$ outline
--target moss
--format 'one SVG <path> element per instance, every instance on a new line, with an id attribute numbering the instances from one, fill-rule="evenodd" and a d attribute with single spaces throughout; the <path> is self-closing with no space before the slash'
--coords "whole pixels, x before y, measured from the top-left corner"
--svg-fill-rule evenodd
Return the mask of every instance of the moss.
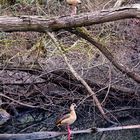
<path id="1" fill-rule="evenodd" d="M 8 5 L 12 5 L 16 3 L 16 0 L 0 0 L 0 5 L 5 5 L 3 6 Z"/>

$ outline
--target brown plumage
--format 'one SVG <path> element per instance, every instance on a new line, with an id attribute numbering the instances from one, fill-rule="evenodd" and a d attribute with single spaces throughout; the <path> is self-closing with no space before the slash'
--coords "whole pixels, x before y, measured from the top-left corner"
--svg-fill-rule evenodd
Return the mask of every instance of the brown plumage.
<path id="1" fill-rule="evenodd" d="M 76 105 L 74 102 L 72 105 L 71 103 L 70 109 L 70 113 L 69 113 L 65 115 L 56 122 L 57 127 L 58 126 L 65 125 L 67 126 L 68 134 L 68 140 L 70 140 L 71 133 L 70 126 L 71 124 L 75 122 L 77 118 L 75 110 Z"/>
<path id="2" fill-rule="evenodd" d="M 75 121 L 77 118 L 75 110 L 76 105 L 74 102 L 72 105 L 71 103 L 70 109 L 70 113 L 69 113 L 65 115 L 56 122 L 57 127 L 58 126 L 63 125 L 70 125 L 75 122 Z"/>
<path id="3" fill-rule="evenodd" d="M 80 2 L 81 4 L 81 0 L 66 0 L 66 1 L 70 6 L 71 4 L 71 15 L 73 15 L 77 13 L 77 6 Z"/>
<path id="4" fill-rule="evenodd" d="M 81 0 L 66 0 L 67 3 L 71 5 L 76 5 L 82 2 L 81 1 Z"/>

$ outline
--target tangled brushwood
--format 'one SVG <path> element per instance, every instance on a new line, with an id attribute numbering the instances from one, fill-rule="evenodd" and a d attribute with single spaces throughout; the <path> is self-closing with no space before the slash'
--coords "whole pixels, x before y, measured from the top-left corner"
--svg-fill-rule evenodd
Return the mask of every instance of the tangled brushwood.
<path id="1" fill-rule="evenodd" d="M 139 41 L 140 32 L 139 28 L 140 24 L 139 18 L 140 12 L 139 4 L 133 4 L 138 1 L 131 0 L 122 2 L 121 5 L 126 7 L 117 8 L 115 2 L 117 1 L 99 0 L 97 3 L 90 0 L 81 1 L 81 4 L 77 5 L 77 13 L 71 14 L 71 7 L 64 1 L 38 1 L 14 1 L 10 6 L 7 0 L 6 6 L 4 3 L 0 3 L 1 7 L 0 20 L 0 47 L 0 134 L 0 139 L 5 134 L 29 133 L 36 132 L 35 135 L 40 134 L 37 132 L 49 131 L 46 135 L 50 137 L 53 135 L 59 136 L 66 133 L 64 127 L 60 128 L 56 127 L 56 119 L 69 110 L 69 106 L 74 102 L 77 106 L 76 111 L 77 119 L 72 126 L 72 134 L 102 132 L 107 130 L 99 128 L 104 127 L 108 128 L 116 125 L 116 129 L 121 130 L 121 125 L 127 125 L 126 129 L 128 128 L 133 129 L 131 125 L 138 124 L 134 128 L 139 128 L 140 120 L 140 106 L 139 102 L 140 96 L 140 39 Z M 118 138 L 118 133 L 121 133 L 120 139 L 124 137 L 133 137 L 139 133 L 139 129 L 136 132 L 130 131 L 125 133 L 117 132 L 105 136 L 98 134 L 95 136 L 113 139 Z M 74 136 L 75 139 L 79 139 L 84 136 Z M 31 15 L 29 16 L 20 16 L 22 15 Z M 55 131 L 52 135 L 50 132 Z M 58 132 L 63 130 L 63 133 Z"/>

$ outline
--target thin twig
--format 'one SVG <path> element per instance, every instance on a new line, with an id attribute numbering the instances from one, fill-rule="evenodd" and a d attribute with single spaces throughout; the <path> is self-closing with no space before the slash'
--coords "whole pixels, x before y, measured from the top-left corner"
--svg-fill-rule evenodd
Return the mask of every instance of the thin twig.
<path id="1" fill-rule="evenodd" d="M 71 72 L 77 80 L 81 82 L 88 92 L 89 95 L 92 95 L 93 100 L 93 104 L 94 102 L 101 113 L 104 119 L 112 123 L 115 123 L 111 121 L 110 121 L 107 116 L 106 116 L 104 111 L 101 105 L 101 104 L 96 96 L 95 91 L 94 93 L 90 87 L 86 82 L 74 69 L 70 63 L 69 63 L 67 58 L 63 51 L 63 47 L 57 40 L 52 33 L 48 32 L 47 33 L 50 37 L 54 43 L 61 53 L 63 57 Z"/>
<path id="2" fill-rule="evenodd" d="M 19 104 L 20 105 L 27 107 L 34 108 L 42 108 L 39 106 L 35 106 L 23 103 L 13 99 L 14 98 L 11 98 L 3 94 L 0 94 L 0 96 L 8 99 L 14 102 Z"/>

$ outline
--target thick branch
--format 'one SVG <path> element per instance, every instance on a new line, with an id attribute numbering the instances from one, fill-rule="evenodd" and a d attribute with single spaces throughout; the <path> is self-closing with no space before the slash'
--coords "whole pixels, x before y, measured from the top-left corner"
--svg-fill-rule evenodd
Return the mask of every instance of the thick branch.
<path id="1" fill-rule="evenodd" d="M 129 18 L 140 18 L 140 4 L 133 4 L 135 5 L 130 5 L 126 7 L 121 7 L 117 9 L 111 9 L 87 13 L 79 14 L 81 15 L 69 16 L 57 17 L 49 19 L 44 18 L 46 17 L 34 16 L 20 16 L 18 17 L 0 16 L 0 31 L 6 32 L 23 31 L 31 31 L 44 32 L 47 30 L 53 30 L 66 29 L 72 27 L 88 26 L 89 25 L 102 23 L 112 21 Z"/>
<path id="2" fill-rule="evenodd" d="M 44 131 L 40 132 L 27 133 L 21 134 L 0 134 L 0 140 L 32 140 L 47 139 L 57 137 L 62 135 L 66 135 L 67 133 L 68 132 L 63 132 L 47 131 Z M 130 125 L 128 126 L 120 126 L 116 127 L 104 128 L 91 128 L 83 130 L 71 131 L 71 134 L 85 134 L 85 133 L 89 134 L 93 133 L 93 134 L 97 132 L 113 131 L 121 130 L 134 129 L 140 129 L 140 125 Z"/>

